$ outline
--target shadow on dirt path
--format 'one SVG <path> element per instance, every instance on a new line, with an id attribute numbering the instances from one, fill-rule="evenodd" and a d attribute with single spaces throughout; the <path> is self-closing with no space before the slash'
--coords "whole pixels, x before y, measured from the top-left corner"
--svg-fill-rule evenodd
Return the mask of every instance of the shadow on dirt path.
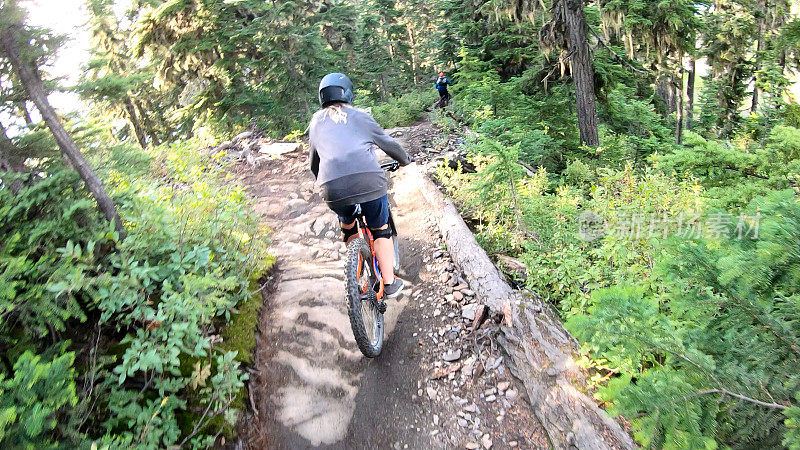
<path id="1" fill-rule="evenodd" d="M 500 364 L 478 384 L 464 374 L 439 381 L 430 381 L 431 372 L 443 366 L 441 353 L 452 346 L 467 349 L 466 328 L 461 316 L 461 304 L 452 300 L 455 282 L 443 283 L 447 270 L 454 270 L 445 253 L 438 250 L 441 242 L 426 213 L 428 207 L 420 191 L 422 172 L 418 166 L 405 167 L 392 175 L 390 198 L 400 234 L 401 268 L 399 276 L 407 282 L 403 297 L 389 301 L 386 317 L 386 338 L 382 355 L 374 360 L 365 359 L 356 347 L 350 327 L 345 300 L 343 270 L 344 244 L 339 241 L 339 223 L 315 190 L 304 152 L 292 152 L 266 162 L 257 168 L 239 167 L 241 181 L 256 200 L 255 210 L 273 230 L 271 251 L 278 259 L 277 281 L 262 312 L 251 388 L 257 413 L 246 423 L 240 424 L 240 434 L 245 448 L 437 448 L 480 444 L 493 440 L 538 447 L 543 433 L 514 398 L 483 407 L 474 403 L 484 396 L 483 387 L 509 378 Z M 437 134 L 428 122 L 389 131 L 413 154 Z M 496 420 L 491 409 L 502 409 Z"/>

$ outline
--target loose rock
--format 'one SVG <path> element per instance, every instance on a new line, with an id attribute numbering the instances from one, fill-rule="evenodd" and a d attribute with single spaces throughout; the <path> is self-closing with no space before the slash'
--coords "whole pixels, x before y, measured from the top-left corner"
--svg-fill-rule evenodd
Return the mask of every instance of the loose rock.
<path id="1" fill-rule="evenodd" d="M 450 349 L 443 354 L 442 359 L 448 362 L 450 362 L 457 361 L 461 356 L 461 350 L 459 349 Z"/>
<path id="2" fill-rule="evenodd" d="M 430 386 L 426 387 L 426 392 L 429 398 L 431 399 L 435 399 L 437 394 L 435 388 L 434 388 Z"/>
<path id="3" fill-rule="evenodd" d="M 456 363 L 445 367 L 441 367 L 435 370 L 433 374 L 431 375 L 431 379 L 438 379 L 448 375 L 452 374 L 457 371 L 461 368 L 461 363 Z"/>
<path id="4" fill-rule="evenodd" d="M 462 307 L 462 318 L 469 320 L 474 320 L 476 316 L 476 312 L 481 305 L 475 304 L 470 304 Z"/>
<path id="5" fill-rule="evenodd" d="M 325 223 L 324 219 L 320 218 L 317 218 L 312 224 L 311 228 L 312 232 L 316 235 L 321 235 L 325 227 Z"/>
<path id="6" fill-rule="evenodd" d="M 246 131 L 238 134 L 232 139 L 233 143 L 235 143 L 243 139 L 249 138 L 253 135 L 253 131 Z"/>
<path id="7" fill-rule="evenodd" d="M 505 394 L 506 398 L 510 401 L 512 401 L 516 399 L 518 395 L 518 394 L 515 389 L 510 389 L 505 392 Z"/>

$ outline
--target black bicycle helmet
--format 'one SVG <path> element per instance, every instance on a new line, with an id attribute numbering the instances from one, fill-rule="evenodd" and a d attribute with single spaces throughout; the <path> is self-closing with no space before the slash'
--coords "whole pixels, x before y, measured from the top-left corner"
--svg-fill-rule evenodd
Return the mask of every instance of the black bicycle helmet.
<path id="1" fill-rule="evenodd" d="M 319 97 L 320 105 L 324 107 L 333 102 L 341 102 L 352 103 L 354 96 L 354 86 L 350 79 L 345 75 L 341 73 L 330 73 L 322 78 L 319 87 Z"/>

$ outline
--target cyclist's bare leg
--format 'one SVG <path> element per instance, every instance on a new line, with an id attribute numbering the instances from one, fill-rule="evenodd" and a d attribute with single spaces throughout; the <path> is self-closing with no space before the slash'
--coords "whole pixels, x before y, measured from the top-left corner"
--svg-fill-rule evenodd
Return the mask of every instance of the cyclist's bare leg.
<path id="1" fill-rule="evenodd" d="M 352 223 L 348 224 L 341 222 L 340 223 L 341 228 L 344 230 L 351 230 L 356 226 L 357 222 L 355 219 Z M 350 236 L 349 236 L 346 242 L 346 244 L 348 244 L 354 239 L 360 236 L 358 235 L 360 234 L 356 233 Z M 343 230 L 342 237 L 346 236 Z"/>
<path id="2" fill-rule="evenodd" d="M 394 283 L 394 248 L 392 238 L 381 238 L 374 241 L 374 248 L 384 283 L 388 285 Z M 387 224 L 378 229 L 385 229 L 389 226 Z"/>

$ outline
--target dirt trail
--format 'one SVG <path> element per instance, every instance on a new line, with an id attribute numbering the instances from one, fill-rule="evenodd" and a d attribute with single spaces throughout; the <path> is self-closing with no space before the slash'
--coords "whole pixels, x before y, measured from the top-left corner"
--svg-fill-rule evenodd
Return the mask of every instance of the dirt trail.
<path id="1" fill-rule="evenodd" d="M 455 290 L 468 288 L 468 280 L 458 280 L 458 273 L 440 247 L 440 238 L 425 214 L 427 205 L 420 191 L 422 167 L 410 166 L 393 174 L 390 199 L 400 235 L 401 266 L 400 277 L 406 281 L 405 295 L 388 302 L 385 348 L 381 356 L 370 361 L 361 355 L 352 336 L 344 296 L 343 260 L 345 247 L 338 239 L 339 229 L 335 214 L 329 211 L 314 188 L 304 152 L 297 151 L 264 162 L 257 168 L 239 166 L 240 179 L 257 201 L 256 210 L 273 230 L 271 252 L 279 258 L 276 279 L 261 317 L 254 374 L 251 384 L 257 414 L 241 425 L 242 442 L 246 448 L 438 448 L 459 446 L 505 448 L 518 445 L 526 449 L 547 446 L 542 430 L 518 397 L 508 374 L 497 351 L 481 350 L 492 327 L 485 327 L 482 337 L 469 327 L 471 321 L 462 318 L 462 309 L 475 300 Z M 390 130 L 412 155 L 429 145 L 436 133 L 427 122 L 412 127 Z M 443 353 L 459 352 L 464 368 L 438 380 L 429 379 L 435 370 L 462 364 L 443 361 Z"/>

